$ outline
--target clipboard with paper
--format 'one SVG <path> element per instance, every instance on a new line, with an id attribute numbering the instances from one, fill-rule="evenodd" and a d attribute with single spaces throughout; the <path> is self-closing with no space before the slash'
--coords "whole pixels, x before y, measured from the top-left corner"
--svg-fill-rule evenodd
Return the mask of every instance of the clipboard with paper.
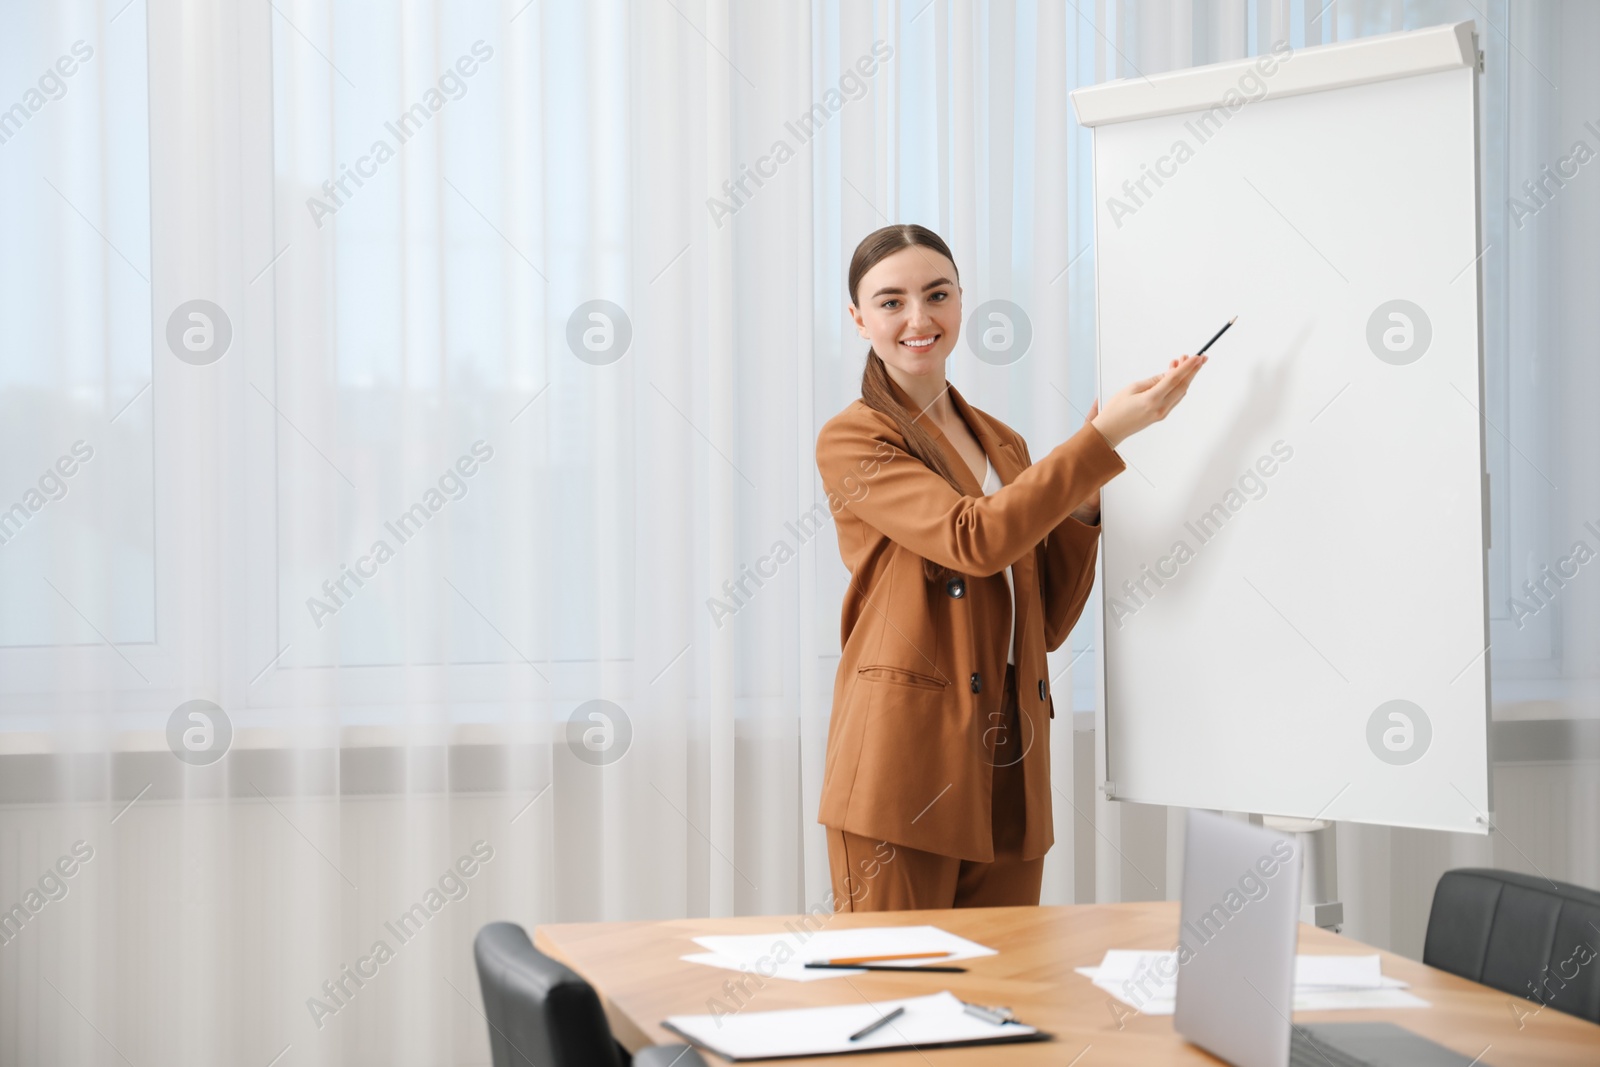
<path id="1" fill-rule="evenodd" d="M 730 1061 L 743 1061 L 893 1050 L 1052 1040 L 1053 1035 L 1019 1022 L 994 1023 L 968 1012 L 962 1001 L 947 991 L 925 996 L 876 1002 L 860 1002 L 833 1006 L 713 1015 L 683 1015 L 667 1017 L 661 1024 L 695 1045 Z M 859 1040 L 850 1040 L 850 1035 L 902 1006 L 906 1012 Z"/>

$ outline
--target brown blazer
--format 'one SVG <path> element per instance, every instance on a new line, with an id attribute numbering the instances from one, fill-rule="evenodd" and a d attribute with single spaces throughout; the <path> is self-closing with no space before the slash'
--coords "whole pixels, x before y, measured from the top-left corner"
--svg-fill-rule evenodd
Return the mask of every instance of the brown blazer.
<path id="1" fill-rule="evenodd" d="M 858 400 L 825 424 L 817 439 L 816 460 L 834 514 L 838 545 L 852 579 L 841 610 L 841 657 L 836 675 L 818 822 L 854 833 L 947 856 L 986 862 L 993 861 L 991 810 L 993 730 L 1001 721 L 1004 673 L 1013 618 L 1003 569 L 1013 566 L 1017 617 L 1015 673 L 1023 745 L 1026 804 L 1023 859 L 1038 858 L 1053 844 L 1049 733 L 1053 710 L 1045 654 L 1065 642 L 1092 589 L 1099 528 L 1069 517 L 1069 513 L 1125 467 L 1103 436 L 1088 423 L 1034 466 L 1022 437 L 1004 423 L 970 406 L 952 384 L 949 395 L 1004 485 L 987 497 L 960 455 L 927 414 L 918 415 L 962 480 L 963 494 L 910 453 L 891 419 Z M 893 391 L 909 412 L 919 408 L 892 380 Z"/>

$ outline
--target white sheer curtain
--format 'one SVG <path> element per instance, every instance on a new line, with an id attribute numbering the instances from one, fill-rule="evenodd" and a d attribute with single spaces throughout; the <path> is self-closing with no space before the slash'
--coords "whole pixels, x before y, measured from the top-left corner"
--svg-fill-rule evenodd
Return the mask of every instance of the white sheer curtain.
<path id="1" fill-rule="evenodd" d="M 1373 828 L 1341 828 L 1351 933 L 1418 952 L 1417 897 L 1443 867 L 1470 859 L 1595 882 L 1595 764 L 1567 761 L 1547 788 L 1549 752 L 1593 743 L 1596 595 L 1585 571 L 1530 620 L 1500 606 L 1597 517 L 1592 419 L 1596 187 L 1586 170 L 1517 227 L 1505 198 L 1564 154 L 1596 108 L 1593 13 L 1582 4 L 1212 3 L 421 3 L 112 1 L 0 5 L 0 179 L 9 207 L 0 271 L 0 1064 L 485 1063 L 488 1055 L 469 943 L 480 924 L 792 912 L 826 899 L 826 854 L 815 816 L 845 580 L 812 461 L 816 428 L 857 395 L 864 343 L 845 324 L 844 272 L 856 241 L 887 221 L 922 221 L 951 241 L 970 309 L 996 299 L 1032 339 L 1017 359 L 962 349 L 949 370 L 965 394 L 1021 430 L 1038 456 L 1075 430 L 1095 390 L 1089 145 L 1065 98 L 1077 84 L 1392 29 L 1477 17 L 1484 46 L 1486 263 L 1495 517 L 1496 697 L 1522 758 L 1497 774 L 1503 832 L 1487 843 Z M 1053 734 L 1059 800 L 1045 900 L 1161 898 L 1176 886 L 1167 813 L 1094 799 L 1092 605 L 1051 671 L 1078 709 Z"/>

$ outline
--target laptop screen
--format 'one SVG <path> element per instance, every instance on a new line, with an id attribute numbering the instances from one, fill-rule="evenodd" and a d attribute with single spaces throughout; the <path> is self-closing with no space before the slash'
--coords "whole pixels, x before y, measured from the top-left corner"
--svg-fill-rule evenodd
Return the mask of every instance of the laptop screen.
<path id="1" fill-rule="evenodd" d="M 1174 1027 L 1187 1039 L 1237 1067 L 1284 1067 L 1288 1063 L 1301 886 L 1301 849 L 1293 837 L 1207 811 L 1189 808 L 1184 853 Z"/>

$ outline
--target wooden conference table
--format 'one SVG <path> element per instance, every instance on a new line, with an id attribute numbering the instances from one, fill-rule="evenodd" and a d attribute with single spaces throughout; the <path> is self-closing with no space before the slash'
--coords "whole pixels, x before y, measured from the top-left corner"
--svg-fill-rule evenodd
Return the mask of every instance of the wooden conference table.
<path id="1" fill-rule="evenodd" d="M 998 950 L 998 955 L 962 961 L 968 973 L 911 975 L 877 972 L 803 983 L 772 979 L 754 993 L 746 1007 L 754 1011 L 900 998 L 948 990 L 970 1002 L 1011 1006 L 1021 1020 L 1056 1035 L 1050 1042 L 868 1054 L 872 1067 L 889 1067 L 994 1063 L 1064 1067 L 1085 1052 L 1082 1067 L 1219 1062 L 1176 1035 L 1170 1016 L 1136 1015 L 1072 970 L 1098 964 L 1107 948 L 1171 949 L 1177 928 L 1176 902 L 1141 903 L 835 914 L 811 920 L 813 928 L 932 924 Z M 776 932 L 798 915 L 639 922 L 553 924 L 536 927 L 535 946 L 582 974 L 598 992 L 616 1037 L 631 1053 L 651 1044 L 681 1043 L 682 1039 L 658 1024 L 669 1015 L 706 1013 L 709 997 L 727 998 L 722 985 L 736 973 L 679 959 L 702 949 L 691 940 L 695 935 Z M 1404 979 L 1431 1008 L 1298 1013 L 1294 1021 L 1392 1021 L 1492 1067 L 1600 1064 L 1600 1026 L 1535 1004 L 1391 953 L 1381 952 L 1383 973 Z M 1371 954 L 1372 947 L 1304 924 L 1300 927 L 1299 952 L 1326 954 Z M 763 1063 L 839 1066 L 840 1056 L 767 1061 Z M 707 1052 L 708 1063 L 726 1062 Z"/>

